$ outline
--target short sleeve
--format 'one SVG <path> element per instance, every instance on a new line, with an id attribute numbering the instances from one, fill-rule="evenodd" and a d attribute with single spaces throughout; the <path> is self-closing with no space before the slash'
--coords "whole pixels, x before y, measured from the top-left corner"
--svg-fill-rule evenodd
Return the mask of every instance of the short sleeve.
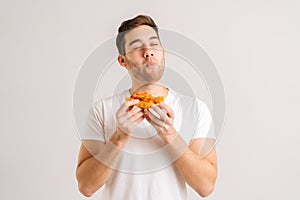
<path id="1" fill-rule="evenodd" d="M 199 100 L 197 100 L 197 113 L 198 113 L 195 119 L 197 119 L 196 122 L 196 126 L 194 138 L 207 138 L 216 139 L 214 126 L 212 116 L 206 104 L 203 102 Z"/>
<path id="2" fill-rule="evenodd" d="M 103 115 L 103 106 L 101 101 L 99 101 L 90 108 L 89 111 L 86 124 L 84 133 L 81 136 L 81 140 L 87 139 L 88 140 L 96 140 L 100 141 L 105 142 L 104 126 Z"/>

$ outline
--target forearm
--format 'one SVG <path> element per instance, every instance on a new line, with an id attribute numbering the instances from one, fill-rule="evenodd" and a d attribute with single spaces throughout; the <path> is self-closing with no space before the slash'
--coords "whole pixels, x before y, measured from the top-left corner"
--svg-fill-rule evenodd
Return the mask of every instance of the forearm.
<path id="1" fill-rule="evenodd" d="M 97 191 L 100 187 L 104 185 L 111 175 L 113 170 L 109 167 L 103 164 L 98 160 L 94 157 L 92 156 L 83 162 L 77 169 L 76 175 L 78 182 L 78 187 L 80 192 L 86 196 L 90 196 Z"/>
<path id="2" fill-rule="evenodd" d="M 189 149 L 187 149 L 184 154 L 175 161 L 175 164 L 177 168 L 188 184 L 200 195 L 204 197 L 209 195 L 213 190 L 215 182 L 217 175 L 217 171 L 216 166 L 213 165 L 210 161 L 205 158 L 201 158 Z"/>
<path id="3" fill-rule="evenodd" d="M 175 165 L 185 180 L 199 195 L 204 196 L 208 196 L 213 190 L 215 182 L 217 175 L 217 168 L 216 163 L 211 161 L 206 157 L 201 158 L 197 153 L 193 152 L 190 148 L 184 141 L 179 134 L 176 133 L 170 141 L 167 141 L 169 148 L 170 153 L 175 161 Z M 214 153 L 216 152 L 211 152 Z"/>
<path id="4" fill-rule="evenodd" d="M 108 142 L 104 143 L 96 143 L 92 141 L 88 141 L 84 142 L 84 146 L 87 152 L 88 151 L 90 156 L 84 160 L 78 165 L 76 173 L 78 184 L 79 190 L 86 196 L 91 196 L 95 192 L 102 186 L 105 184 L 110 177 L 116 164 L 120 154 L 121 154 L 121 150 L 124 146 L 127 139 L 126 137 L 120 136 L 120 132 L 115 132 Z"/>
<path id="5" fill-rule="evenodd" d="M 188 146 L 178 133 L 174 127 L 173 122 L 175 118 L 173 110 L 166 104 L 162 103 L 157 106 L 151 107 L 160 117 L 155 116 L 153 113 L 146 109 L 145 112 L 145 116 L 147 120 L 156 130 L 161 139 L 166 143 L 166 147 L 170 154 L 172 160 L 175 160 L 175 164 L 181 174 L 187 183 L 197 192 L 202 196 L 208 196 L 213 190 L 217 174 L 216 155 L 214 149 L 207 155 L 203 158 L 200 158 L 200 153 L 203 149 L 206 150 L 206 146 L 204 143 L 206 139 L 205 138 L 199 139 L 201 138 L 194 139 L 192 143 Z"/>

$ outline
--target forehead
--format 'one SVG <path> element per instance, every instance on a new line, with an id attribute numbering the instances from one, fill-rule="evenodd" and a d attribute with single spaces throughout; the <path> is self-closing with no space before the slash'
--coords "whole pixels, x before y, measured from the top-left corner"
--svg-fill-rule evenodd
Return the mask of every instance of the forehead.
<path id="1" fill-rule="evenodd" d="M 142 41 L 148 41 L 151 37 L 156 36 L 157 36 L 156 32 L 152 27 L 145 25 L 141 25 L 143 26 L 140 26 L 131 30 L 125 34 L 125 46 L 127 46 L 130 42 L 135 40 L 138 39 Z"/>

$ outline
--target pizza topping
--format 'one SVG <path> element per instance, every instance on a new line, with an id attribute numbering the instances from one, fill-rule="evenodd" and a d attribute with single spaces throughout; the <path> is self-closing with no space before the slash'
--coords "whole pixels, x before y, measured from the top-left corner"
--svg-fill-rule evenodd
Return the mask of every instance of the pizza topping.
<path id="1" fill-rule="evenodd" d="M 164 96 L 162 96 L 154 97 L 153 95 L 146 92 L 137 92 L 130 97 L 125 100 L 131 101 L 130 100 L 138 99 L 139 101 L 139 103 L 135 105 L 141 108 L 150 108 L 154 105 L 157 105 L 164 101 Z"/>

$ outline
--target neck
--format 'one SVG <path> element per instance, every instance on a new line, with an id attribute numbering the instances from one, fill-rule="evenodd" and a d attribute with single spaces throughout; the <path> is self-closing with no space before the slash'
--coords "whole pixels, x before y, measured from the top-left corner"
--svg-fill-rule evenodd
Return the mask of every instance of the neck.
<path id="1" fill-rule="evenodd" d="M 130 91 L 130 94 L 135 94 L 133 93 L 144 91 L 153 95 L 154 96 L 164 96 L 166 97 L 168 93 L 169 89 L 164 86 L 164 85 L 159 82 L 154 82 L 156 83 L 139 84 L 133 84 L 132 88 L 128 91 Z"/>

